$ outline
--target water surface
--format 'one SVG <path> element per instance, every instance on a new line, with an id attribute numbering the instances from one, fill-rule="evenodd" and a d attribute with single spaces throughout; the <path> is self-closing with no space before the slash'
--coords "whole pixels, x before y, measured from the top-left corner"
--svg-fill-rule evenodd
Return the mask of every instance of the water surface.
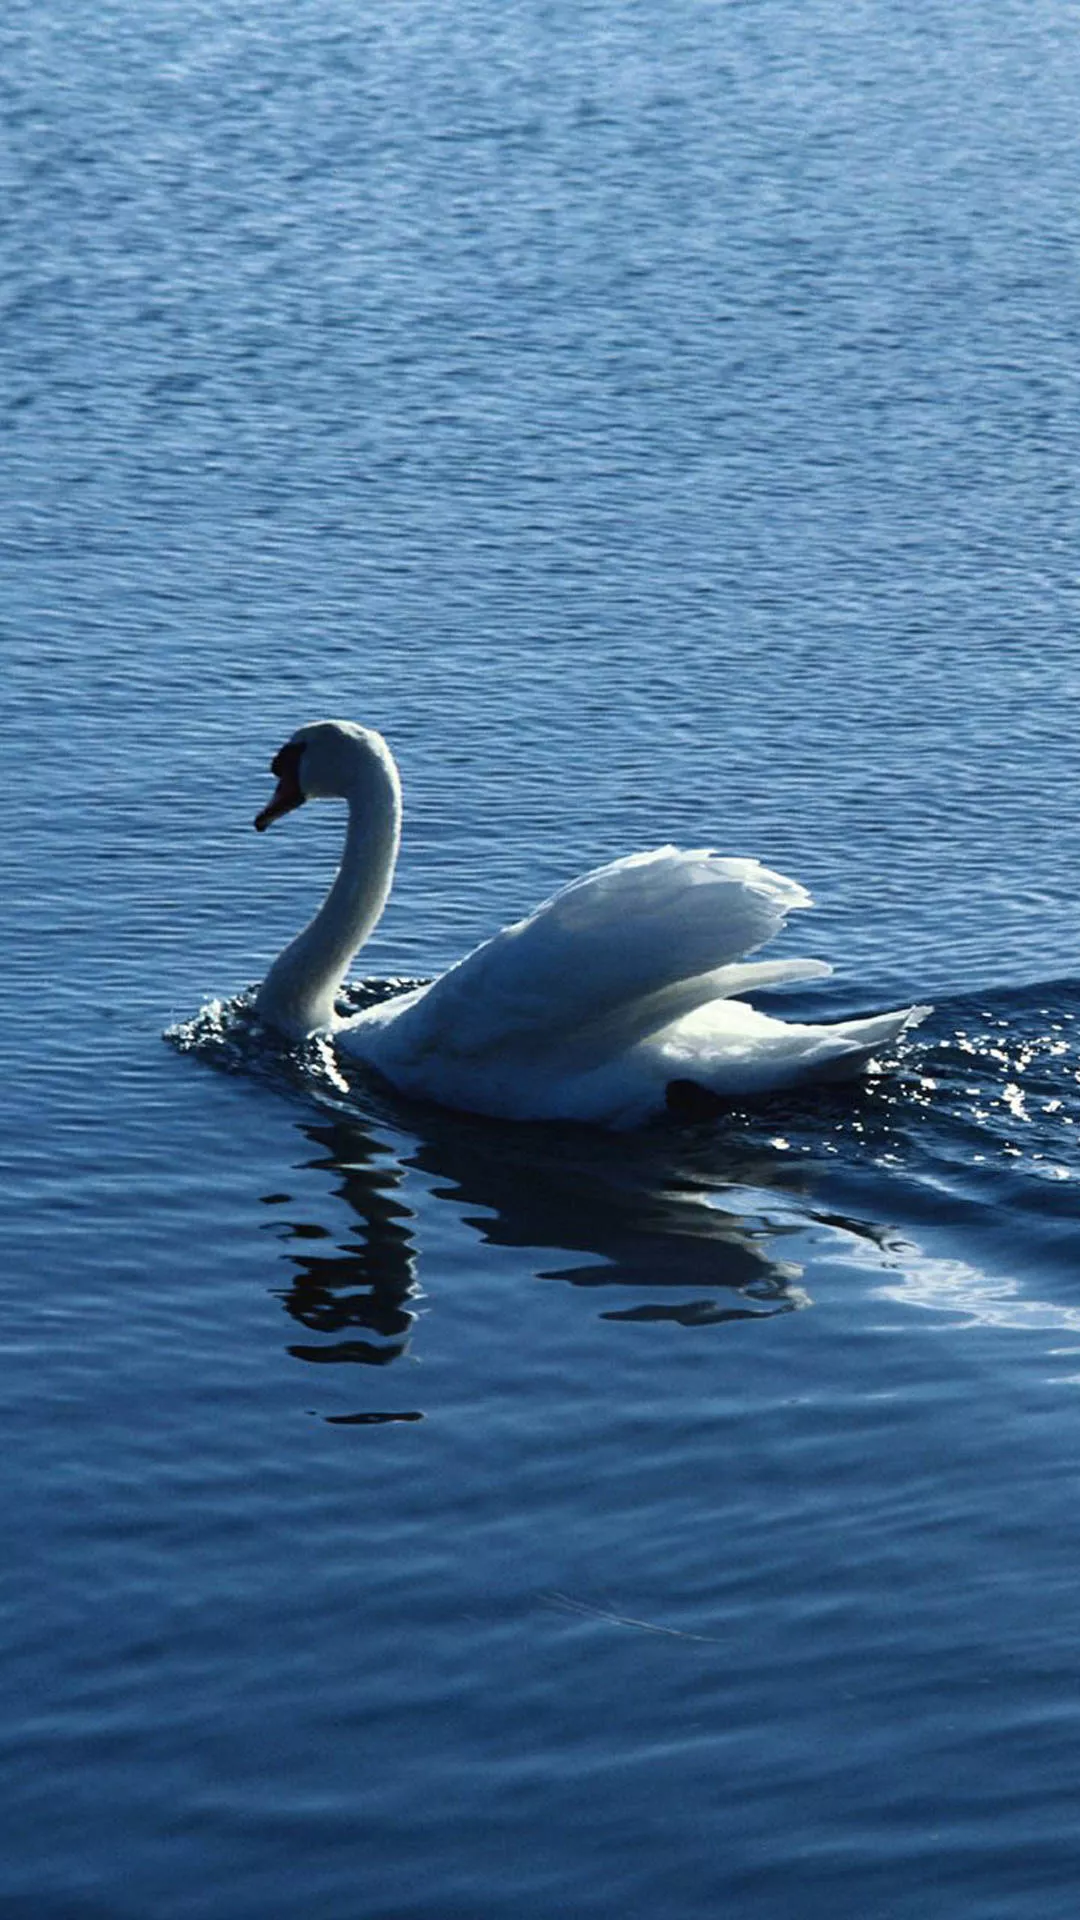
<path id="1" fill-rule="evenodd" d="M 1052 4 L 615 3 L 308 7 L 12 1 L 4 26 L 0 295 L 4 728 L 3 1378 L 5 1571 L 0 1902 L 37 1920 L 347 1920 L 656 1920 L 657 1915 L 1052 1920 L 1075 1913 L 1079 1689 L 1076 1550 L 1078 837 L 1075 813 L 1079 51 L 1070 20 Z M 269 757 L 299 722 L 327 713 L 382 726 L 402 762 L 408 820 L 398 887 L 358 972 L 372 980 L 427 976 L 592 863 L 667 839 L 757 855 L 808 883 L 820 904 L 785 940 L 837 969 L 791 1007 L 827 1017 L 931 998 L 936 1015 L 868 1085 L 622 1138 L 440 1115 L 281 1054 L 250 1028 L 242 995 L 309 910 L 332 869 L 340 822 L 313 808 L 256 841 Z"/>

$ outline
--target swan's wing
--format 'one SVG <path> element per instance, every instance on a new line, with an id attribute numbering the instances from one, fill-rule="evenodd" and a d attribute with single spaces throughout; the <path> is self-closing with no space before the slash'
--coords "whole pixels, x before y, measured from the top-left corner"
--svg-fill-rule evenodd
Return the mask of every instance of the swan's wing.
<path id="1" fill-rule="evenodd" d="M 814 963 L 779 963 L 773 968 L 740 969 L 732 964 L 761 946 L 782 928 L 788 911 L 811 904 L 803 887 L 753 861 L 667 847 L 620 859 L 572 883 L 522 921 L 509 926 L 441 977 L 410 1009 L 396 1038 L 414 1055 L 430 1046 L 474 1059 L 515 1046 L 541 1047 L 600 1024 L 608 1041 L 624 1043 L 708 998 L 759 982 L 761 975 L 804 978 L 824 970 Z"/>

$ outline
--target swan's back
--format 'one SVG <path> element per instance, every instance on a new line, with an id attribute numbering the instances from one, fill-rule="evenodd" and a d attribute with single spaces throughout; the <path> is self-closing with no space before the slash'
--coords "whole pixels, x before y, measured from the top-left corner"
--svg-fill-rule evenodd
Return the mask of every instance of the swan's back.
<path id="1" fill-rule="evenodd" d="M 639 1037 L 642 1007 L 649 1006 L 649 1024 L 659 1028 L 686 1007 L 678 990 L 752 953 L 783 928 L 787 911 L 812 904 L 805 888 L 749 859 L 723 859 L 705 851 L 682 851 L 670 846 L 617 860 L 569 884 L 525 919 L 507 927 L 448 971 L 419 1000 L 409 1017 L 410 1041 L 476 1059 L 512 1047 L 549 1047 L 602 1025 L 609 1047 L 629 1044 L 631 1027 Z M 702 986 L 688 1004 L 717 996 L 719 985 Z"/>
<path id="2" fill-rule="evenodd" d="M 506 928 L 430 986 L 361 1013 L 338 1035 L 341 1045 L 382 1070 L 400 1089 L 451 1105 L 514 1118 L 567 1118 L 630 1126 L 663 1109 L 670 1082 L 691 1080 L 722 1095 L 752 1092 L 860 1070 L 873 1047 L 883 1045 L 910 1020 L 910 1010 L 869 1021 L 820 1026 L 785 1024 L 732 997 L 753 987 L 826 976 L 828 964 L 802 959 L 762 962 L 742 960 L 781 929 L 788 911 L 811 904 L 804 888 L 754 861 L 665 848 L 614 862 L 565 888 L 526 919 Z"/>

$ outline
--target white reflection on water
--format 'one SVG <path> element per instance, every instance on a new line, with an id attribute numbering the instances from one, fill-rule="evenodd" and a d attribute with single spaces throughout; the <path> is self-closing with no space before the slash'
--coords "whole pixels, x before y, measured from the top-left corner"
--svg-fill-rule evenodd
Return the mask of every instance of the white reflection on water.
<path id="1" fill-rule="evenodd" d="M 991 1274 L 965 1260 L 935 1257 L 914 1246 L 905 1246 L 901 1253 L 902 1277 L 874 1290 L 876 1296 L 901 1305 L 959 1316 L 969 1324 L 1020 1331 L 1036 1331 L 1047 1328 L 1080 1331 L 1080 1308 L 1060 1301 L 1031 1297 L 1028 1281 L 1006 1275 Z M 860 1254 L 860 1264 L 865 1264 L 865 1249 Z"/>

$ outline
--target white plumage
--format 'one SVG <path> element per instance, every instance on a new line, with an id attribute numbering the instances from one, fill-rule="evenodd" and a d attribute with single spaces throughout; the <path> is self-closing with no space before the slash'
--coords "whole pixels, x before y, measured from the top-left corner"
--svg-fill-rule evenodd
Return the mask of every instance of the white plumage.
<path id="1" fill-rule="evenodd" d="M 400 786 L 392 757 L 381 736 L 348 723 L 322 722 L 299 729 L 274 762 L 280 786 L 258 824 L 260 828 L 309 797 L 339 796 L 349 803 L 349 824 L 341 869 L 319 914 L 276 962 L 259 992 L 259 1017 L 295 1037 L 329 1026 L 340 1051 L 371 1065 L 402 1092 L 470 1111 L 517 1119 L 568 1119 L 626 1128 L 664 1112 L 672 1083 L 723 1098 L 850 1076 L 929 1009 L 914 1007 L 871 1018 L 824 1025 L 785 1023 L 732 997 L 753 988 L 824 977 L 831 969 L 817 960 L 747 961 L 783 927 L 788 912 L 812 904 L 805 888 L 753 861 L 667 847 L 614 861 L 567 886 L 526 919 L 506 927 L 431 984 L 340 1021 L 333 1011 L 334 996 L 350 960 L 377 921 L 390 888 L 400 831 Z"/>

